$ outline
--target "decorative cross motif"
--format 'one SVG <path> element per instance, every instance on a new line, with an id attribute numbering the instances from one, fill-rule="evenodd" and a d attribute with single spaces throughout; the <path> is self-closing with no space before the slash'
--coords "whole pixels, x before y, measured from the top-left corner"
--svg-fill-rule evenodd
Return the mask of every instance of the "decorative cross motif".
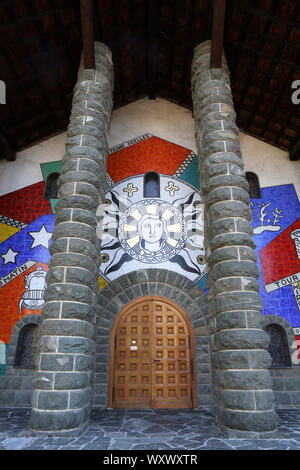
<path id="1" fill-rule="evenodd" d="M 129 197 L 132 197 L 133 193 L 139 190 L 138 189 L 137 187 L 134 187 L 132 183 L 128 183 L 127 187 L 122 190 L 125 192 L 127 192 Z"/>
<path id="2" fill-rule="evenodd" d="M 169 192 L 170 196 L 174 197 L 175 191 L 179 190 L 179 187 L 173 185 L 175 184 L 171 181 L 169 181 L 167 187 L 166 185 L 165 190 Z"/>

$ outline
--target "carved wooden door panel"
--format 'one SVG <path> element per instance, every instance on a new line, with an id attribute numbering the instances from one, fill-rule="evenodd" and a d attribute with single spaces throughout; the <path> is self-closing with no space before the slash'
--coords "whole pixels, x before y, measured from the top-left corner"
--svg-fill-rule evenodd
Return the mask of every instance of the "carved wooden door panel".
<path id="1" fill-rule="evenodd" d="M 112 406 L 116 408 L 191 408 L 193 404 L 192 395 L 193 379 L 191 346 L 189 328 L 182 314 L 170 303 L 155 297 L 146 297 L 131 304 L 129 308 L 120 314 L 120 318 L 114 331 L 114 349 L 112 353 L 114 357 L 113 367 Z"/>
<path id="2" fill-rule="evenodd" d="M 147 302 L 140 302 L 135 305 L 121 317 L 115 336 L 114 400 L 114 407 L 119 408 L 151 408 L 151 402 L 151 328 L 152 320 L 151 303 Z"/>
<path id="3" fill-rule="evenodd" d="M 185 321 L 178 311 L 172 306 L 165 302 L 153 300 L 152 304 L 153 320 L 153 349 L 152 351 L 154 360 L 152 369 L 153 373 L 152 388 L 152 408 L 192 408 L 192 386 L 191 359 L 190 340 L 188 327 Z"/>

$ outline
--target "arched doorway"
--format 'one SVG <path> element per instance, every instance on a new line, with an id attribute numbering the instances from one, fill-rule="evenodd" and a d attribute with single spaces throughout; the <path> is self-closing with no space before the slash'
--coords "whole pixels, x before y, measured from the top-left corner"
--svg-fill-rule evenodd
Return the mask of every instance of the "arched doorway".
<path id="1" fill-rule="evenodd" d="M 115 408 L 171 408 L 193 408 L 197 407 L 195 367 L 195 350 L 194 337 L 190 320 L 182 309 L 176 304 L 168 299 L 156 296 L 147 296 L 132 301 L 123 308 L 115 320 L 111 333 L 110 365 L 109 380 L 109 406 Z"/>

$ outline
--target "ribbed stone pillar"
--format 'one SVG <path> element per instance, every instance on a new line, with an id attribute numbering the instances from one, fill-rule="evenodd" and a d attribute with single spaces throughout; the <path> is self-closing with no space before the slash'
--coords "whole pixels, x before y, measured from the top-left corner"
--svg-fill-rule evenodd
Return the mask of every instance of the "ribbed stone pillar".
<path id="1" fill-rule="evenodd" d="M 80 66 L 77 83 L 74 89 L 71 117 L 68 128 L 62 172 L 59 178 L 59 200 L 56 206 L 55 228 L 53 232 L 47 286 L 44 296 L 45 302 L 37 362 L 37 374 L 32 402 L 31 427 L 35 432 L 41 432 L 74 435 L 82 431 L 88 422 L 92 396 L 94 352 L 95 306 L 97 301 L 99 260 L 96 232 L 96 211 L 98 204 L 104 202 L 106 162 L 108 150 L 107 135 L 109 127 L 112 108 L 113 72 L 111 53 L 104 44 L 95 43 L 96 70 L 86 69 Z"/>
<path id="2" fill-rule="evenodd" d="M 206 41 L 195 48 L 192 66 L 192 88 L 196 143 L 199 157 L 199 169 L 202 195 L 205 209 L 205 241 L 208 260 L 207 286 L 209 294 L 214 394 L 218 422 L 228 435 L 237 437 L 250 436 L 257 437 L 261 434 L 275 430 L 277 425 L 277 416 L 274 410 L 274 399 L 270 374 L 267 369 L 271 362 L 269 354 L 266 350 L 270 338 L 262 329 L 264 317 L 261 313 L 262 301 L 259 293 L 258 270 L 256 264 L 255 246 L 251 224 L 248 185 L 244 175 L 240 149 L 239 132 L 236 125 L 228 70 L 225 57 L 223 59 L 223 69 L 210 69 L 210 41 Z"/>

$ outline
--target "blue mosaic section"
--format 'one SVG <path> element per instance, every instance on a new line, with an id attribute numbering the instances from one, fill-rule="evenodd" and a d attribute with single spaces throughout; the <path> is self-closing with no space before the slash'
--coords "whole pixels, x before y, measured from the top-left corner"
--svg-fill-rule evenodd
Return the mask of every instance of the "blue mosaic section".
<path id="1" fill-rule="evenodd" d="M 300 204 L 294 186 L 291 184 L 278 186 L 268 187 L 261 189 L 262 199 L 251 199 L 251 207 L 253 215 L 253 220 L 252 224 L 254 232 L 254 240 L 256 244 L 257 261 L 257 265 L 260 271 L 259 281 L 261 286 L 260 292 L 263 302 L 263 306 L 262 313 L 266 315 L 273 314 L 283 317 L 294 327 L 300 327 L 300 312 L 291 286 L 287 286 L 269 293 L 267 293 L 264 285 L 260 258 L 259 254 L 262 248 L 269 244 L 273 240 L 299 218 L 300 214 Z"/>
<path id="2" fill-rule="evenodd" d="M 51 239 L 54 226 L 54 214 L 42 216 L 11 237 L 4 241 L 0 246 L 0 278 L 5 276 L 15 269 L 29 260 L 40 261 L 48 264 L 50 257 L 48 247 L 51 242 Z"/>
<path id="3" fill-rule="evenodd" d="M 197 285 L 204 291 L 207 292 L 206 285 L 206 275 L 199 281 L 198 281 Z"/>

